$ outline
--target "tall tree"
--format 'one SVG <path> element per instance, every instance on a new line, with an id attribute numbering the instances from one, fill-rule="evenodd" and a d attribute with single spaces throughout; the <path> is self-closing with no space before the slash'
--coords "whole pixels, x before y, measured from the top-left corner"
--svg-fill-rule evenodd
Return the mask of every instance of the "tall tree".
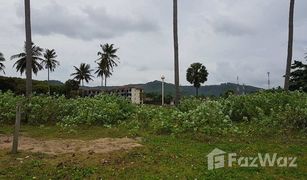
<path id="1" fill-rule="evenodd" d="M 42 60 L 41 65 L 45 67 L 46 70 L 47 68 L 48 74 L 48 83 L 49 85 L 50 77 L 50 72 L 53 72 L 54 71 L 56 67 L 60 65 L 59 61 L 56 60 L 57 56 L 57 55 L 54 49 L 50 50 L 51 49 L 46 49 L 45 53 L 43 55 L 44 59 Z"/>
<path id="2" fill-rule="evenodd" d="M 98 71 L 95 72 L 99 75 L 102 79 L 104 75 L 105 83 L 105 87 L 106 85 L 107 78 L 109 78 L 112 74 L 114 67 L 118 66 L 119 61 L 119 57 L 116 54 L 118 50 L 118 48 L 114 48 L 114 44 L 108 44 L 108 43 L 104 45 L 100 45 L 102 51 L 99 51 L 97 54 L 99 57 L 97 61 L 96 61 L 98 64 Z"/>
<path id="3" fill-rule="evenodd" d="M 288 41 L 288 45 L 287 62 L 285 78 L 284 88 L 285 90 L 289 90 L 289 86 L 290 74 L 292 61 L 293 49 L 293 32 L 294 16 L 295 0 L 290 0 L 289 20 L 289 28 Z"/>
<path id="4" fill-rule="evenodd" d="M 80 84 L 80 81 L 83 87 L 84 85 L 84 80 L 87 84 L 90 80 L 94 80 L 92 78 L 91 72 L 94 70 L 91 69 L 89 64 L 81 63 L 79 68 L 75 66 L 74 67 L 76 72 L 71 74 L 71 76 L 74 76 L 74 79 L 78 81 L 79 81 Z"/>
<path id="5" fill-rule="evenodd" d="M 33 60 L 31 55 L 32 49 L 32 43 L 31 24 L 31 17 L 30 0 L 24 0 L 25 8 L 25 24 L 26 42 L 26 55 L 27 53 L 26 60 L 26 95 L 27 97 L 31 97 L 32 93 L 32 71 L 33 67 L 32 67 L 34 59 Z"/>
<path id="6" fill-rule="evenodd" d="M 175 83 L 175 87 L 176 91 L 175 96 L 175 104 L 178 105 L 180 100 L 180 96 L 179 81 L 179 53 L 178 36 L 178 4 L 177 0 L 173 0 L 173 26 L 174 44 L 174 65 Z"/>
<path id="7" fill-rule="evenodd" d="M 110 77 L 112 74 L 106 62 L 107 61 L 101 61 L 97 63 L 98 65 L 97 69 L 95 73 L 96 75 L 97 73 L 97 77 L 101 77 L 101 86 L 103 86 L 103 82 L 105 82 L 105 87 L 106 85 L 106 79 Z M 103 78 L 104 76 L 105 78 L 105 79 Z"/>
<path id="8" fill-rule="evenodd" d="M 2 71 L 5 75 L 4 67 L 5 69 L 5 66 L 2 62 L 6 61 L 5 60 L 5 59 L 2 53 L 0 51 L 0 73 Z"/>
<path id="9" fill-rule="evenodd" d="M 17 60 L 14 65 L 14 68 L 16 65 L 17 72 L 18 70 L 21 74 L 22 75 L 27 69 L 27 63 L 28 58 L 27 54 L 31 54 L 31 61 L 32 65 L 30 67 L 32 68 L 31 75 L 31 83 L 32 81 L 32 70 L 34 74 L 37 75 L 38 71 L 43 69 L 43 66 L 41 65 L 43 49 L 37 46 L 35 46 L 32 42 L 32 47 L 30 53 L 25 52 L 27 51 L 26 46 L 28 45 L 25 45 L 24 52 L 11 56 L 11 60 L 17 59 Z M 32 91 L 31 92 L 31 93 L 27 95 L 31 95 Z"/>
<path id="10" fill-rule="evenodd" d="M 202 83 L 205 83 L 203 82 L 207 81 L 208 73 L 205 66 L 200 63 L 194 63 L 187 69 L 187 73 L 186 75 L 187 81 L 191 83 L 196 89 L 196 96 L 198 96 L 198 91 Z"/>

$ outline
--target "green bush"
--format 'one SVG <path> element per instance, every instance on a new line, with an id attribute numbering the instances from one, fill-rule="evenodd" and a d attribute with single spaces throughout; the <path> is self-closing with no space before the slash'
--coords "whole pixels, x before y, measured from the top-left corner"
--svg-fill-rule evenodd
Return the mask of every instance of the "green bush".
<path id="1" fill-rule="evenodd" d="M 213 134 L 211 133 L 223 134 L 228 132 L 233 129 L 231 122 L 229 117 L 223 113 L 222 109 L 223 109 L 222 105 L 216 101 L 203 101 L 194 108 L 187 110 L 189 109 L 186 105 L 194 101 L 200 102 L 199 100 L 194 98 L 190 100 L 185 100 L 185 105 L 178 108 L 153 107 L 153 106 L 148 107 L 144 106 L 140 107 L 135 115 L 130 127 L 142 129 L 153 132 L 159 134 L 168 134 L 191 133 L 198 133 Z"/>
<path id="2" fill-rule="evenodd" d="M 100 95 L 92 98 L 86 97 L 88 98 L 81 98 L 66 100 L 69 103 L 62 103 L 61 109 L 66 109 L 63 113 L 64 117 L 60 122 L 62 126 L 77 125 L 81 124 L 94 125 L 100 125 L 109 126 L 116 125 L 130 118 L 130 116 L 135 112 L 135 106 L 125 99 L 121 97 L 116 96 L 104 95 Z"/>
<path id="3" fill-rule="evenodd" d="M 0 124 L 2 123 L 6 123 L 10 124 L 14 123 L 14 122 L 16 115 L 16 107 L 17 103 L 22 103 L 23 101 L 23 97 L 19 96 L 16 96 L 11 92 L 4 93 L 0 91 Z"/>
<path id="4" fill-rule="evenodd" d="M 68 99 L 63 96 L 54 96 L 34 95 L 28 103 L 23 96 L 15 96 L 12 92 L 0 93 L 0 123 L 13 123 L 15 118 L 16 104 L 21 102 L 23 105 L 23 110 L 28 113 L 27 122 L 36 125 L 45 124 L 57 124 L 63 127 L 68 127 L 82 125 L 102 125 L 108 127 L 120 125 L 125 125 L 132 130 L 144 130 L 159 134 L 201 133 L 202 134 L 225 134 L 231 132 L 236 132 L 238 123 L 248 123 L 256 125 L 255 131 L 269 132 L 273 129 L 279 131 L 291 130 L 296 131 L 303 131 L 307 132 L 307 94 L 296 92 L 262 92 L 250 95 L 242 96 L 231 96 L 214 100 L 209 100 L 194 98 L 187 98 L 182 100 L 181 104 L 177 107 L 165 107 L 144 105 L 138 106 L 132 104 L 127 100 L 121 97 L 106 95 L 101 95 L 90 98 L 84 98 Z"/>
<path id="5" fill-rule="evenodd" d="M 268 92 L 262 92 L 254 94 L 245 96 L 231 96 L 222 102 L 225 109 L 225 113 L 229 115 L 232 121 L 238 122 L 242 121 L 246 121 L 257 120 L 261 119 L 265 116 L 270 116 L 272 117 L 278 113 L 286 110 L 286 106 L 297 107 L 302 108 L 307 106 L 307 95 L 302 93 L 296 92 L 282 92 L 278 93 Z"/>

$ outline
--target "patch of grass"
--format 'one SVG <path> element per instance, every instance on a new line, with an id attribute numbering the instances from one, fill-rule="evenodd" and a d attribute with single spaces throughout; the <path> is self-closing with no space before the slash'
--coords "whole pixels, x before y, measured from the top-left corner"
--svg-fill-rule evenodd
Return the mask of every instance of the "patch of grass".
<path id="1" fill-rule="evenodd" d="M 129 151 L 120 151 L 107 154 L 95 154 L 81 153 L 58 155 L 47 155 L 40 153 L 32 153 L 22 152 L 17 155 L 10 155 L 5 150 L 0 150 L 0 179 L 31 179 L 35 177 L 39 179 L 133 179 L 205 179 L 305 179 L 307 172 L 307 145 L 306 136 L 302 134 L 298 134 L 291 136 L 285 136 L 265 138 L 261 136 L 248 136 L 232 135 L 221 137 L 209 137 L 201 136 L 197 139 L 193 138 L 188 135 L 179 137 L 171 136 L 160 136 L 143 133 L 140 132 L 143 146 Z M 240 167 L 217 169 L 210 172 L 207 168 L 207 160 L 206 155 L 215 148 L 219 148 L 227 152 L 231 152 L 236 153 L 240 156 L 256 156 L 258 152 L 263 153 L 277 153 L 284 156 L 296 156 L 298 159 L 298 168 L 279 168 L 275 167 L 255 168 L 238 168 Z M 55 127 L 39 127 L 24 126 L 22 129 L 24 134 L 42 139 L 63 138 L 86 139 L 92 139 L 104 137 L 122 137 L 129 135 L 129 131 L 121 128 L 109 129 L 98 127 L 81 127 L 77 129 L 75 134 L 71 134 L 62 132 Z M 7 127 L 1 127 L 1 131 L 9 131 Z"/>
<path id="2" fill-rule="evenodd" d="M 67 131 L 56 126 L 36 126 L 22 125 L 20 130 L 21 134 L 29 137 L 43 139 L 56 139 L 60 138 L 67 139 L 77 139 L 86 140 L 109 137 L 110 138 L 120 138 L 128 136 L 132 136 L 127 129 L 125 129 L 121 127 L 107 128 L 99 126 L 83 126 L 77 127 L 72 131 Z M 10 126 L 4 125 L 6 126 L 0 127 L 0 134 L 3 134 L 7 135 L 12 134 L 14 127 L 15 126 Z"/>

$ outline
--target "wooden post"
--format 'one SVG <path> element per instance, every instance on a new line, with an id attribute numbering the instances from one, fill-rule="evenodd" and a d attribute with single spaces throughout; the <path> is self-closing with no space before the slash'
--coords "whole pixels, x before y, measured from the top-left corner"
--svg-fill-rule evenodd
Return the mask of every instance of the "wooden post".
<path id="1" fill-rule="evenodd" d="M 17 154 L 18 150 L 18 144 L 19 132 L 20 128 L 21 114 L 21 105 L 19 104 L 17 104 L 16 109 L 16 118 L 14 132 L 13 139 L 13 143 L 12 152 L 13 154 Z"/>

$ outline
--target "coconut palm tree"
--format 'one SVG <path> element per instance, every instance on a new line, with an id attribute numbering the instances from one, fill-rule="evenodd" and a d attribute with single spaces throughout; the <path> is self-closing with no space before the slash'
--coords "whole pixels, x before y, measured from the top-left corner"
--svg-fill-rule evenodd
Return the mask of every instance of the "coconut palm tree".
<path id="1" fill-rule="evenodd" d="M 5 68 L 4 64 L 2 62 L 6 61 L 5 60 L 5 59 L 2 53 L 0 51 L 0 73 L 1 71 L 5 74 L 4 68 Z"/>
<path id="2" fill-rule="evenodd" d="M 106 82 L 107 78 L 109 78 L 112 74 L 108 66 L 107 65 L 106 61 L 102 61 L 97 63 L 98 65 L 97 69 L 95 73 L 96 75 L 97 73 L 97 77 L 101 77 L 101 87 L 103 86 L 103 82 L 105 82 L 105 86 L 106 86 Z M 103 78 L 104 76 L 105 78 L 105 79 Z"/>
<path id="3" fill-rule="evenodd" d="M 292 60 L 293 50 L 293 32 L 294 16 L 295 0 L 290 0 L 289 18 L 289 27 L 288 44 L 287 62 L 285 78 L 284 88 L 285 90 L 289 90 L 290 73 L 291 69 Z"/>
<path id="4" fill-rule="evenodd" d="M 96 73 L 103 78 L 102 75 L 104 75 L 105 81 L 105 87 L 107 78 L 111 76 L 113 71 L 114 67 L 118 66 L 119 61 L 119 57 L 116 54 L 118 50 L 117 48 L 114 48 L 114 44 L 109 45 L 108 43 L 104 45 L 100 45 L 102 51 L 100 51 L 96 54 L 100 57 L 95 61 L 98 63 L 100 71 L 99 69 L 99 75 L 96 70 Z"/>
<path id="5" fill-rule="evenodd" d="M 38 71 L 39 71 L 43 69 L 43 65 L 42 67 L 41 62 L 43 59 L 41 58 L 42 56 L 43 49 L 37 46 L 35 46 L 32 42 L 31 54 L 32 54 L 31 58 L 32 64 L 32 70 L 35 75 L 37 75 Z M 26 46 L 25 44 L 24 51 L 26 51 L 12 56 L 11 55 L 11 60 L 17 59 L 17 60 L 13 66 L 14 68 L 16 65 L 17 72 L 18 70 L 21 74 L 21 75 L 26 71 L 27 67 L 27 59 Z"/>
<path id="6" fill-rule="evenodd" d="M 94 70 L 90 69 L 90 65 L 89 64 L 81 63 L 79 68 L 75 66 L 74 67 L 76 72 L 71 74 L 72 77 L 73 75 L 75 80 L 79 81 L 80 84 L 80 81 L 83 87 L 84 85 L 84 80 L 87 84 L 90 80 L 94 80 L 92 78 L 91 72 Z"/>
<path id="7" fill-rule="evenodd" d="M 56 60 L 57 56 L 57 55 L 54 49 L 50 50 L 51 49 L 46 49 L 45 53 L 43 55 L 44 59 L 42 60 L 41 65 L 45 67 L 48 71 L 48 83 L 49 85 L 50 76 L 50 72 L 53 72 L 54 71 L 56 67 L 60 65 L 59 61 Z"/>
<path id="8" fill-rule="evenodd" d="M 35 61 L 34 57 L 33 59 L 33 54 L 31 57 L 30 55 L 33 49 L 32 48 L 32 43 L 31 24 L 31 11 L 30 0 L 24 0 L 25 10 L 25 24 L 26 42 L 25 51 L 27 55 L 26 57 L 25 55 L 25 62 L 20 62 L 20 68 L 18 69 L 22 70 L 23 73 L 25 67 L 26 69 L 26 95 L 27 97 L 31 97 L 32 93 L 32 71 L 31 69 L 33 69 L 33 71 L 37 73 L 39 66 L 35 67 L 32 65 L 36 63 L 31 61 Z M 22 64 L 24 65 L 21 66 L 21 63 Z"/>
<path id="9" fill-rule="evenodd" d="M 179 80 L 179 53 L 178 36 L 178 4 L 177 0 L 173 0 L 173 26 L 174 44 L 174 65 L 175 83 L 175 87 L 176 91 L 175 96 L 175 104 L 178 105 L 180 98 Z"/>

